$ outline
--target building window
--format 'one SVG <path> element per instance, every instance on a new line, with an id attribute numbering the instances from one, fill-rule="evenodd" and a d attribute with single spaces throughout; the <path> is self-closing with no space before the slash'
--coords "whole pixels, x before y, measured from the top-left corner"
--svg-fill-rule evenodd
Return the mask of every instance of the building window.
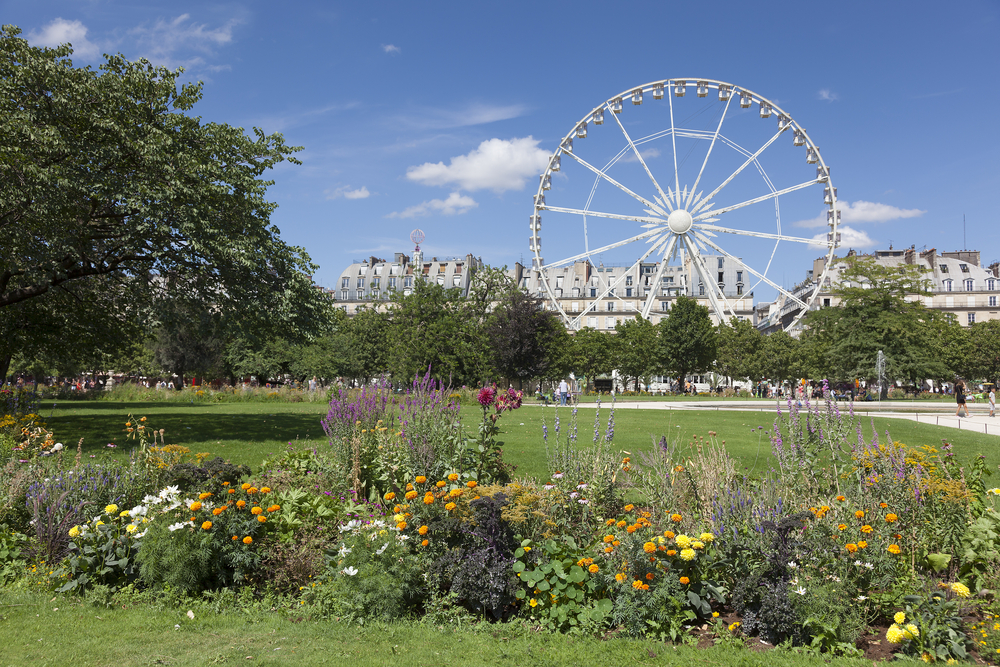
<path id="1" fill-rule="evenodd" d="M 606 310 L 609 312 L 614 312 L 615 310 L 615 302 L 613 301 L 610 301 L 606 302 Z"/>
<path id="2" fill-rule="evenodd" d="M 944 264 L 939 265 L 939 266 L 941 273 L 948 273 L 948 265 Z"/>
<path id="3" fill-rule="evenodd" d="M 960 264 L 960 269 L 962 273 L 969 273 L 969 269 L 967 264 Z"/>
<path id="4" fill-rule="evenodd" d="M 969 312 L 968 315 L 968 324 L 974 324 L 976 321 L 974 312 Z"/>
<path id="5" fill-rule="evenodd" d="M 591 288 L 590 291 L 590 297 L 592 298 L 596 298 L 597 294 L 597 289 L 595 288 Z"/>
<path id="6" fill-rule="evenodd" d="M 718 261 L 718 266 L 719 270 L 724 268 L 724 258 L 719 256 Z"/>
<path id="7" fill-rule="evenodd" d="M 573 287 L 572 290 L 572 296 L 575 298 L 579 298 L 581 295 L 581 289 L 578 287 Z"/>
<path id="8" fill-rule="evenodd" d="M 615 328 L 617 323 L 617 319 L 614 317 L 607 317 L 606 320 L 606 328 L 611 329 Z"/>
<path id="9" fill-rule="evenodd" d="M 575 301 L 571 303 L 571 312 L 579 312 L 579 303 Z"/>
<path id="10" fill-rule="evenodd" d="M 625 282 L 626 286 L 629 286 L 633 284 L 633 278 L 630 274 L 629 276 L 626 276 Z"/>
<path id="11" fill-rule="evenodd" d="M 372 280 L 371 284 L 371 288 L 376 290 L 380 288 L 380 278 L 376 277 Z"/>
<path id="12" fill-rule="evenodd" d="M 994 291 L 995 289 L 995 281 L 992 279 L 990 279 L 986 281 L 986 289 L 989 291 Z"/>
<path id="13" fill-rule="evenodd" d="M 364 292 L 361 288 L 356 291 L 356 299 L 359 300 L 363 300 L 364 296 Z"/>
<path id="14" fill-rule="evenodd" d="M 405 276 L 404 279 L 404 287 L 408 288 L 412 288 L 413 284 L 413 276 Z"/>
<path id="15" fill-rule="evenodd" d="M 742 283 L 743 281 L 743 271 L 737 271 L 737 283 Z"/>
<path id="16" fill-rule="evenodd" d="M 969 279 L 964 281 L 965 289 L 965 291 L 973 291 L 974 287 L 974 281 L 971 279 Z"/>
<path id="17" fill-rule="evenodd" d="M 632 297 L 633 295 L 633 290 L 631 287 L 627 287 L 625 291 L 626 292 L 625 296 L 628 297 Z"/>
<path id="18" fill-rule="evenodd" d="M 441 286 L 443 286 L 445 281 L 445 277 L 443 275 L 440 275 L 436 276 L 436 283 Z"/>
<path id="19" fill-rule="evenodd" d="M 452 284 L 453 282 L 453 287 L 457 288 L 461 287 L 461 281 L 462 279 L 460 275 L 454 275 L 453 277 Z"/>
<path id="20" fill-rule="evenodd" d="M 736 293 L 738 296 L 743 294 L 743 286 L 742 284 L 738 284 L 736 289 Z"/>
<path id="21" fill-rule="evenodd" d="M 663 277 L 662 282 L 665 284 L 673 284 L 674 280 L 674 276 L 665 276 L 667 277 Z"/>
<path id="22" fill-rule="evenodd" d="M 388 278 L 388 287 L 391 291 L 392 290 L 396 289 L 397 285 L 397 278 L 393 276 Z"/>
<path id="23" fill-rule="evenodd" d="M 349 296 L 349 292 L 347 289 L 343 289 L 342 291 L 341 289 L 341 300 L 345 300 L 344 301 L 348 300 Z"/>
<path id="24" fill-rule="evenodd" d="M 356 286 L 359 290 L 360 289 L 364 288 L 364 284 L 365 280 L 363 277 L 359 277 L 358 279 L 357 277 L 357 282 Z"/>
<path id="25" fill-rule="evenodd" d="M 659 302 L 660 306 L 660 310 L 664 312 L 668 311 L 669 309 L 669 302 L 667 301 L 661 301 Z"/>
<path id="26" fill-rule="evenodd" d="M 952 290 L 952 281 L 950 280 L 945 280 L 944 282 L 943 280 L 943 285 L 944 291 L 951 292 Z"/>
<path id="27" fill-rule="evenodd" d="M 699 295 L 704 297 L 705 293 L 705 287 L 703 283 L 699 283 Z"/>
<path id="28" fill-rule="evenodd" d="M 829 298 L 824 298 L 823 301 L 823 306 L 826 307 L 830 307 L 831 305 L 831 299 Z"/>
<path id="29" fill-rule="evenodd" d="M 598 324 L 597 323 L 597 317 L 588 317 L 588 327 L 596 329 Z"/>
<path id="30" fill-rule="evenodd" d="M 349 279 L 348 277 L 344 277 L 341 281 L 341 287 L 344 288 L 349 288 Z"/>
<path id="31" fill-rule="evenodd" d="M 724 273 L 720 271 L 719 273 L 718 271 L 718 278 L 717 282 L 721 285 L 724 284 Z"/>
<path id="32" fill-rule="evenodd" d="M 447 264 L 441 264 L 439 265 L 438 274 L 442 274 L 446 273 Z"/>
<path id="33" fill-rule="evenodd" d="M 557 276 L 556 279 L 556 286 L 557 288 L 561 288 L 563 286 L 564 276 Z"/>

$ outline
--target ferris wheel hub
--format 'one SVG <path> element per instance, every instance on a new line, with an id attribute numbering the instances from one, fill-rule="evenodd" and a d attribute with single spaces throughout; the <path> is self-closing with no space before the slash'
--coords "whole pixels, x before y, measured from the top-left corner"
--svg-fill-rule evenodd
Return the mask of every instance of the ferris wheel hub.
<path id="1" fill-rule="evenodd" d="M 677 234 L 683 234 L 692 228 L 693 220 L 692 216 L 687 210 L 679 209 L 670 213 L 667 219 L 667 225 L 671 231 Z"/>

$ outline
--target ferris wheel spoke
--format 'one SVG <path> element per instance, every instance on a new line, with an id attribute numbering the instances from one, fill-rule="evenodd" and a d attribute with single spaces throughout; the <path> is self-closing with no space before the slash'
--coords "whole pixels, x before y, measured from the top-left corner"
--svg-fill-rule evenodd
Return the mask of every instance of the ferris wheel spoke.
<path id="1" fill-rule="evenodd" d="M 707 152 L 700 169 L 698 175 L 684 204 L 685 208 L 690 207 L 692 199 L 702 176 L 705 168 L 711 155 L 717 140 L 720 135 L 722 126 L 726 118 L 729 107 L 735 95 L 730 95 L 718 124 L 717 128 L 712 138 Z"/>
<path id="2" fill-rule="evenodd" d="M 737 257 L 726 251 L 710 240 L 706 238 L 700 239 L 707 245 L 722 254 L 741 263 L 747 271 L 771 287 L 799 305 L 805 309 L 806 303 L 769 279 L 764 275 L 745 264 Z"/>
<path id="3" fill-rule="evenodd" d="M 618 115 L 612 112 L 616 122 L 631 148 L 656 189 L 665 205 L 671 212 L 674 208 L 670 200 L 651 172 L 641 154 L 629 134 L 624 127 Z"/>
<path id="4" fill-rule="evenodd" d="M 630 238 L 566 258 L 562 260 L 545 265 L 544 268 L 553 268 L 574 263 L 574 262 L 589 258 L 593 255 L 598 254 L 620 247 L 645 239 L 650 238 L 662 233 L 662 229 L 655 229 L 643 233 Z M 653 243 L 653 249 L 657 245 Z"/>
<path id="5" fill-rule="evenodd" d="M 639 259 L 624 272 L 613 282 L 605 282 L 601 276 L 601 281 L 604 286 L 603 290 L 593 303 L 595 304 L 610 294 L 610 292 L 618 286 L 626 276 L 631 275 L 634 270 L 644 261 L 663 243 L 663 239 L 661 239 L 651 245 L 649 249 L 641 255 Z M 616 295 L 616 298 L 621 298 Z"/>
<path id="6" fill-rule="evenodd" d="M 751 205 L 779 197 L 823 182 L 818 179 L 813 179 L 802 183 L 736 204 L 719 209 L 714 209 L 703 212 L 694 217 L 695 222 Z"/>
<path id="7" fill-rule="evenodd" d="M 661 207 L 655 203 L 636 193 L 608 175 L 602 170 L 592 165 L 571 151 L 570 153 L 564 153 L 601 178 L 620 189 L 627 194 L 648 207 L 654 210 L 661 211 Z"/>
<path id="8" fill-rule="evenodd" d="M 665 250 L 657 272 L 653 280 L 650 292 L 646 297 L 641 313 L 643 319 L 648 319 L 652 306 L 656 302 L 658 295 L 657 293 L 660 288 L 660 282 L 665 271 L 671 255 L 675 248 L 678 237 L 675 233 L 670 239 Z"/>
<path id="9" fill-rule="evenodd" d="M 691 258 L 696 271 L 701 278 L 702 282 L 707 288 L 706 294 L 711 304 L 714 311 L 722 322 L 725 318 L 725 312 L 716 295 L 717 287 L 711 279 L 710 275 L 704 264 L 701 254 L 698 250 L 696 244 L 686 234 L 682 238 L 684 244 Z"/>
<path id="10" fill-rule="evenodd" d="M 679 172 L 678 167 L 676 138 L 674 117 L 673 104 L 673 98 L 672 91 L 668 90 L 668 96 L 670 117 L 671 129 L 670 131 L 672 144 L 672 150 L 675 173 L 675 182 L 674 195 L 678 198 L 677 207 L 681 207 L 680 200 Z"/>
<path id="11" fill-rule="evenodd" d="M 598 217 L 610 219 L 639 222 L 660 225 L 665 223 L 663 218 L 624 215 L 618 214 L 580 209 L 543 205 L 538 208 L 544 210 L 561 213 L 568 213 L 577 215 Z"/>
<path id="12" fill-rule="evenodd" d="M 723 189 L 738 175 L 748 166 L 756 161 L 759 156 L 778 139 L 785 130 L 781 129 L 754 153 L 748 157 L 746 161 L 737 169 L 711 193 L 701 200 L 693 213 L 696 213 L 704 209 L 714 198 Z"/>
<path id="13" fill-rule="evenodd" d="M 800 243 L 811 245 L 828 246 L 831 242 L 801 237 L 796 237 L 784 235 L 722 227 L 716 225 L 704 224 L 695 224 L 694 228 L 700 230 L 733 234 L 759 238 Z"/>

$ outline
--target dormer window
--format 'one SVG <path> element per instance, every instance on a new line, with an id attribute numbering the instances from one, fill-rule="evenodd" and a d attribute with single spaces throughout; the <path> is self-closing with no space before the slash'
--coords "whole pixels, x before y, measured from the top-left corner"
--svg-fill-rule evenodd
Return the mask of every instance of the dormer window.
<path id="1" fill-rule="evenodd" d="M 959 265 L 962 273 L 969 273 L 969 269 L 968 265 L 963 263 Z"/>
<path id="2" fill-rule="evenodd" d="M 948 265 L 944 264 L 940 264 L 942 265 L 939 265 L 940 271 L 943 273 L 948 273 Z"/>

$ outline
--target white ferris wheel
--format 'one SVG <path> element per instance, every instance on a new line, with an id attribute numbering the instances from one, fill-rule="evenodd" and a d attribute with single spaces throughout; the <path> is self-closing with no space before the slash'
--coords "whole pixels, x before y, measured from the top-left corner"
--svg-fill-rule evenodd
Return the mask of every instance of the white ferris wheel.
<path id="1" fill-rule="evenodd" d="M 578 329 L 603 299 L 624 298 L 623 282 L 638 270 L 646 273 L 653 289 L 637 290 L 631 307 L 646 319 L 665 291 L 660 289 L 670 265 L 683 267 L 691 282 L 689 295 L 705 297 L 721 323 L 736 314 L 735 301 L 757 292 L 770 294 L 787 317 L 786 328 L 796 325 L 817 298 L 839 242 L 837 193 L 820 151 L 805 129 L 776 103 L 738 85 L 707 79 L 665 79 L 626 90 L 602 102 L 575 124 L 550 158 L 534 198 L 529 244 L 539 286 L 570 329 Z M 594 271 L 587 295 L 598 297 L 583 308 L 569 309 L 562 289 L 556 289 L 555 276 L 580 262 L 623 267 L 615 272 Z M 727 286 L 712 263 L 717 257 L 720 270 L 726 258 L 747 273 L 746 287 Z M 821 273 L 791 287 L 786 281 L 806 274 L 807 264 L 819 255 L 826 258 Z M 545 216 L 546 250 L 563 258 L 546 262 L 543 257 L 541 237 L 543 212 Z"/>

